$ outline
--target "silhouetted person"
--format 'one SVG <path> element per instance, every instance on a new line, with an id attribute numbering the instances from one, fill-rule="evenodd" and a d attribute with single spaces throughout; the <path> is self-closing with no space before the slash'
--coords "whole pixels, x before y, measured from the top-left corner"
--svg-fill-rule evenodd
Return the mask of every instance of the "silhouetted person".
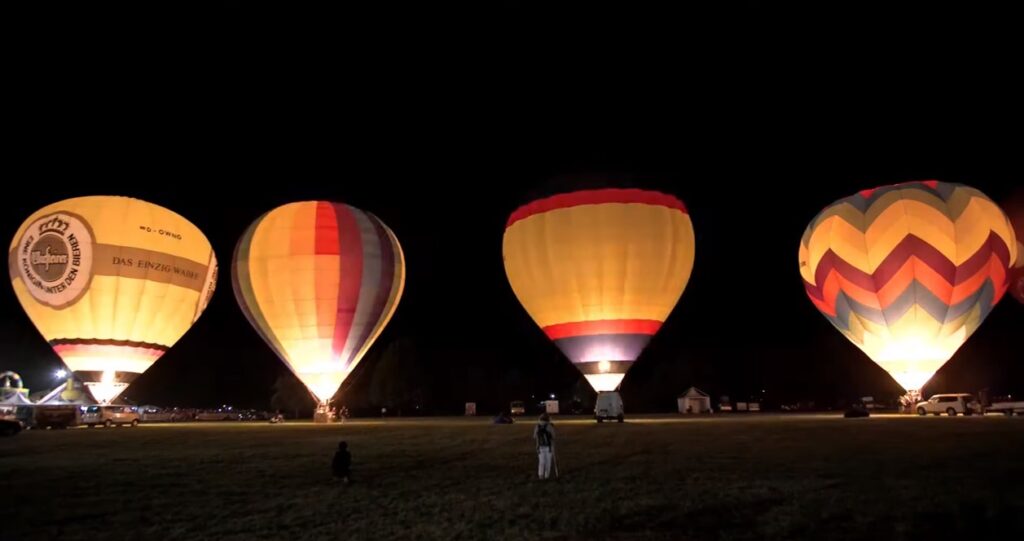
<path id="1" fill-rule="evenodd" d="M 340 479 L 347 485 L 350 481 L 351 456 L 347 448 L 347 444 L 344 440 L 338 443 L 338 448 L 334 456 L 332 462 L 332 471 L 335 478 Z"/>
<path id="2" fill-rule="evenodd" d="M 538 478 L 543 480 L 550 477 L 551 470 L 554 459 L 554 454 L 555 436 L 553 424 L 550 423 L 550 417 L 547 413 L 543 413 L 540 417 L 534 431 L 534 436 L 538 458 Z M 555 465 L 556 475 L 557 477 L 557 465 Z"/>

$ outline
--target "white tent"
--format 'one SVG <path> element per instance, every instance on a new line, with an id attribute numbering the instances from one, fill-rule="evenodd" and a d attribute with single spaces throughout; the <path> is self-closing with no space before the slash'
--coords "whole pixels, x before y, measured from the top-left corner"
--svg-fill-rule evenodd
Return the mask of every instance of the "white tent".
<path id="1" fill-rule="evenodd" d="M 20 406 L 27 406 L 34 404 L 28 397 L 28 389 L 22 388 L 22 379 L 17 373 L 10 371 L 0 372 L 0 380 L 4 381 L 0 389 L 0 405 L 8 409 Z"/>
<path id="2" fill-rule="evenodd" d="M 10 392 L 8 393 L 3 393 L 3 395 L 0 399 L 0 406 L 30 406 L 34 403 L 23 394 L 18 392 Z"/>
<path id="3" fill-rule="evenodd" d="M 80 389 L 80 385 L 72 385 L 71 389 L 68 389 L 68 382 L 64 382 L 42 397 L 37 400 L 36 405 L 86 405 L 95 403 L 87 393 Z"/>
<path id="4" fill-rule="evenodd" d="M 31 417 L 31 411 L 27 407 L 35 404 L 22 392 L 17 392 L 25 389 L 0 388 L 0 418 L 13 420 L 18 419 L 27 419 Z"/>
<path id="5" fill-rule="evenodd" d="M 711 402 L 710 396 L 695 387 L 690 387 L 685 393 L 677 398 L 678 409 L 680 413 L 712 413 Z"/>

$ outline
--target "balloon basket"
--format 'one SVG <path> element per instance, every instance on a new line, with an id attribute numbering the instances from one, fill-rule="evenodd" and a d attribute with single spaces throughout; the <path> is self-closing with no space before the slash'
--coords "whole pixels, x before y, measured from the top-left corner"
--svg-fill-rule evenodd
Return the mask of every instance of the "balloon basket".
<path id="1" fill-rule="evenodd" d="M 315 411 L 313 419 L 314 423 L 330 423 L 335 421 L 336 413 L 326 405 L 319 405 Z"/>
<path id="2" fill-rule="evenodd" d="M 916 406 L 921 400 L 921 394 L 920 390 L 910 390 L 900 398 L 901 410 L 902 413 L 911 414 L 915 413 Z"/>

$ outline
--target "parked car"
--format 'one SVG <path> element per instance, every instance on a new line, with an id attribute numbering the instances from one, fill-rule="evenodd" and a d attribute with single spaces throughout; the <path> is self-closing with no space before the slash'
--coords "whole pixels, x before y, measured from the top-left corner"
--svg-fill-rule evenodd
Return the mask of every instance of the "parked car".
<path id="1" fill-rule="evenodd" d="M 105 427 L 118 426 L 118 427 L 128 425 L 132 427 L 138 426 L 141 418 L 136 407 L 123 405 L 100 406 L 97 405 L 93 406 L 88 406 L 82 416 L 81 423 L 86 425 L 91 428 L 101 424 Z"/>
<path id="2" fill-rule="evenodd" d="M 2 418 L 0 421 L 0 436 L 13 436 L 21 432 L 23 428 L 22 424 L 19 420 L 6 418 Z"/>
<path id="3" fill-rule="evenodd" d="M 974 413 L 981 413 L 982 409 L 980 404 L 973 395 L 962 393 L 955 394 L 939 394 L 931 396 L 927 401 L 919 402 L 916 406 L 916 410 L 917 414 L 923 416 L 929 414 L 938 415 L 945 413 L 950 416 L 954 416 L 958 414 L 965 415 L 971 415 Z"/>
<path id="4" fill-rule="evenodd" d="M 144 408 L 140 408 L 140 421 L 151 422 L 170 422 L 174 420 L 172 411 L 153 407 L 148 407 Z"/>

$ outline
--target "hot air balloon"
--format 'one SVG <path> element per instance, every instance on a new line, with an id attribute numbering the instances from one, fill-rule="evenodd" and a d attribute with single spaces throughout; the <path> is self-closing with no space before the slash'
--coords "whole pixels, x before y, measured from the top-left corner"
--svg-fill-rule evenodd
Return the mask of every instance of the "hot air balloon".
<path id="1" fill-rule="evenodd" d="M 829 321 L 908 391 L 907 400 L 916 400 L 922 388 L 978 327 L 1007 290 L 1009 266 L 1017 256 L 1017 245 L 1012 228 L 1004 212 L 980 191 L 964 185 L 925 180 L 866 190 L 833 203 L 813 219 L 804 233 L 799 250 L 800 269 L 808 296 Z"/>
<path id="2" fill-rule="evenodd" d="M 322 409 L 363 357 L 393 315 L 403 291 L 405 278 L 405 259 L 399 243 L 393 232 L 374 215 L 344 204 L 321 201 L 306 201 L 286 204 L 269 211 L 250 225 L 237 244 L 232 265 L 232 283 L 239 306 L 259 334 L 306 387 Z"/>
<path id="3" fill-rule="evenodd" d="M 1018 248 L 1018 255 L 1016 263 L 1011 272 L 1011 284 L 1010 289 L 1011 293 L 1019 302 L 1024 303 L 1024 189 L 1019 189 L 1014 194 L 1005 204 L 1004 208 L 1009 216 L 1017 238 Z"/>
<path id="4" fill-rule="evenodd" d="M 64 200 L 35 211 L 18 229 L 9 251 L 9 271 L 16 296 L 36 327 L 78 379 L 82 381 L 98 403 L 110 403 L 159 358 L 189 329 L 207 306 L 216 285 L 217 262 L 209 241 L 195 225 L 168 209 L 141 200 L 114 196 L 91 196 Z"/>
<path id="5" fill-rule="evenodd" d="M 516 210 L 507 221 L 503 244 L 505 270 L 512 289 L 530 316 L 580 371 L 598 393 L 615 392 L 630 367 L 676 305 L 692 272 L 695 244 L 693 228 L 684 204 L 672 195 L 637 189 L 599 189 L 570 192 L 534 201 Z"/>

